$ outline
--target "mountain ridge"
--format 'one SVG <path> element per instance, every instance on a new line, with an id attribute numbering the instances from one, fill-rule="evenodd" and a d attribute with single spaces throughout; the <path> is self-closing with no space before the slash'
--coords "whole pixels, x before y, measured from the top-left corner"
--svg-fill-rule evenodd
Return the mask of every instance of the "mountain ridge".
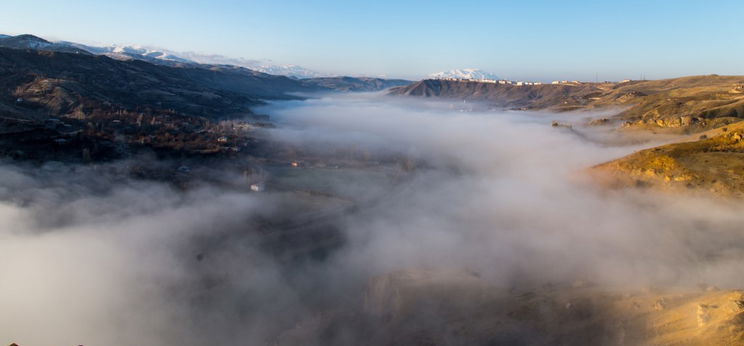
<path id="1" fill-rule="evenodd" d="M 606 120 L 620 127 L 630 129 L 642 129 L 675 133 L 700 132 L 744 119 L 744 76 L 729 76 L 707 75 L 655 80 L 592 83 L 588 82 L 575 82 L 535 85 L 523 85 L 488 83 L 466 80 L 447 80 L 429 79 L 415 82 L 406 86 L 393 88 L 389 91 L 390 95 L 449 99 L 473 101 L 506 108 L 561 111 L 596 110 L 612 112 Z"/>
<path id="2" fill-rule="evenodd" d="M 96 46 L 67 41 L 60 41 L 52 42 L 31 34 L 23 34 L 18 36 L 1 35 L 0 40 L 4 41 L 0 45 L 11 48 L 26 49 L 42 49 L 66 52 L 85 52 L 98 55 L 105 55 L 119 60 L 134 59 L 144 60 L 155 63 L 172 64 L 189 64 L 230 65 L 243 67 L 269 74 L 280 75 L 296 78 L 334 77 L 331 75 L 317 72 L 292 64 L 276 64 L 268 60 L 263 60 L 239 58 L 234 58 L 213 54 L 202 54 L 191 52 L 177 52 L 162 48 L 150 47 L 138 45 L 118 45 Z"/>

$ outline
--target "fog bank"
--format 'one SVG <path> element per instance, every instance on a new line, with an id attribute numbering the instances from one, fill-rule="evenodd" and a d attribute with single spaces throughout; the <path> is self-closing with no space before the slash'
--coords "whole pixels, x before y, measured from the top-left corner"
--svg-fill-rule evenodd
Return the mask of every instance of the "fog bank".
<path id="1" fill-rule="evenodd" d="M 608 145 L 595 139 L 617 136 L 601 128 L 551 128 L 552 120 L 580 123 L 586 115 L 496 111 L 462 111 L 462 104 L 411 102 L 372 94 L 332 96 L 315 100 L 286 102 L 264 108 L 280 125 L 264 134 L 271 140 L 296 147 L 299 156 L 328 161 L 328 168 L 302 167 L 292 173 L 323 180 L 325 189 L 354 203 L 347 213 L 328 212 L 317 222 L 296 206 L 298 193 L 269 189 L 264 193 L 247 193 L 206 185 L 189 191 L 175 190 L 167 184 L 126 179 L 109 172 L 127 162 L 85 167 L 50 165 L 39 168 L 7 161 L 0 163 L 0 308 L 0 341 L 22 345 L 205 345 L 272 344 L 277 336 L 300 321 L 360 300 L 369 278 L 400 269 L 449 268 L 474 272 L 495 286 L 514 287 L 585 280 L 613 287 L 692 286 L 702 283 L 734 288 L 744 285 L 738 269 L 744 258 L 741 203 L 655 194 L 650 191 L 603 191 L 582 178 L 583 169 L 654 144 Z M 320 256 L 284 258 L 265 243 L 287 242 L 290 250 L 309 245 L 290 242 L 301 234 L 274 235 L 274 230 L 283 228 L 278 218 L 307 220 L 314 228 L 294 226 L 298 233 L 321 229 L 334 240 Z M 354 176 L 336 158 L 358 161 Z"/>

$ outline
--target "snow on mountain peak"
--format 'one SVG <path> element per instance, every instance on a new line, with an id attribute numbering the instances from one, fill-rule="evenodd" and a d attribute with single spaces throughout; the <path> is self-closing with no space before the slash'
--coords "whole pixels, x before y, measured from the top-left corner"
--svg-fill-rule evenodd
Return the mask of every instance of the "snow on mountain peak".
<path id="1" fill-rule="evenodd" d="M 222 65 L 230 65 L 247 68 L 259 72 L 275 75 L 281 75 L 296 78 L 301 78 L 326 77 L 331 75 L 324 74 L 304 68 L 300 66 L 289 64 L 285 65 L 277 64 L 269 60 L 258 60 L 239 58 L 232 58 L 219 55 L 202 54 L 190 52 L 176 52 L 165 49 L 141 46 L 139 45 L 124 45 L 92 46 L 70 42 L 63 41 L 58 43 L 67 45 L 82 49 L 94 54 L 105 55 L 111 58 L 122 60 L 138 59 L 151 61 L 154 60 L 166 61 L 178 63 L 192 63 Z"/>
<path id="2" fill-rule="evenodd" d="M 469 68 L 463 69 L 456 69 L 444 72 L 439 72 L 431 74 L 428 77 L 432 79 L 456 79 L 479 80 L 497 80 L 500 78 L 496 75 L 479 69 Z"/>
<path id="3" fill-rule="evenodd" d="M 326 77 L 329 75 L 310 70 L 297 65 L 289 64 L 284 65 L 275 63 L 270 60 L 260 60 L 240 58 L 232 58 L 219 55 L 212 55 L 189 52 L 177 53 L 182 58 L 188 59 L 194 62 L 204 64 L 211 64 L 230 65 L 242 67 L 264 73 L 275 75 L 281 75 L 296 78 L 303 78 Z"/>

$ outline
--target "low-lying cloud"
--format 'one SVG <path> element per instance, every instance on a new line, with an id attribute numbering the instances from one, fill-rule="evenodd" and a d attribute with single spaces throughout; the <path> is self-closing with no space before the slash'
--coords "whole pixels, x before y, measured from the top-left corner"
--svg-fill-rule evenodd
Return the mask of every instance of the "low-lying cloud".
<path id="1" fill-rule="evenodd" d="M 654 285 L 695 285 L 702 282 L 727 287 L 743 286 L 737 270 L 744 256 L 741 203 L 666 196 L 636 191 L 602 191 L 581 178 L 584 168 L 634 151 L 640 145 L 611 145 L 593 140 L 611 135 L 602 129 L 551 128 L 550 121 L 581 121 L 581 115 L 498 111 L 460 111 L 462 104 L 412 102 L 371 95 L 348 95 L 275 105 L 264 109 L 281 124 L 267 134 L 271 140 L 294 146 L 300 154 L 330 162 L 317 176 L 325 181 L 326 189 L 352 201 L 354 207 L 324 216 L 315 228 L 292 227 L 302 233 L 323 229 L 323 238 L 301 234 L 275 235 L 284 227 L 279 221 L 266 231 L 271 219 L 311 219 L 297 204 L 295 193 L 282 191 L 249 194 L 206 185 L 190 191 L 176 190 L 165 184 L 124 179 L 112 172 L 124 162 L 92 167 L 53 165 L 40 168 L 5 162 L 0 165 L 0 308 L 0 342 L 18 342 L 21 346 L 70 344 L 113 345 L 271 344 L 278 334 L 306 318 L 361 299 L 361 290 L 371 277 L 397 270 L 415 268 L 456 268 L 476 272 L 491 283 L 507 287 L 579 280 L 588 280 L 615 287 Z M 290 253 L 314 245 L 290 242 L 300 236 L 332 242 L 321 256 L 287 256 L 272 249 L 284 241 Z M 333 176 L 339 152 L 365 158 L 366 164 L 355 168 L 355 174 Z M 297 170 L 311 175 L 316 168 L 307 167 Z M 411 168 L 400 165 L 400 160 L 412 161 Z"/>

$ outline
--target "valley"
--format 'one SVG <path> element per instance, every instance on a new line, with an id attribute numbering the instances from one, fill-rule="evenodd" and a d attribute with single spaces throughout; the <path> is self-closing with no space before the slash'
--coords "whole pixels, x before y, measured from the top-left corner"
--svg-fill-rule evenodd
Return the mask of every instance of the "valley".
<path id="1" fill-rule="evenodd" d="M 744 342 L 744 306 L 738 269 L 744 259 L 742 225 L 744 114 L 744 77 L 710 75 L 650 81 L 521 85 L 447 79 L 406 80 L 363 77 L 290 78 L 231 65 L 207 64 L 134 50 L 91 52 L 85 46 L 24 35 L 0 37 L 0 217 L 0 251 L 9 258 L 0 268 L 7 284 L 0 292 L 0 304 L 10 310 L 0 322 L 0 337 L 24 340 L 23 344 L 130 344 L 132 340 L 165 345 L 234 345 L 236 340 L 256 345 L 639 345 L 730 345 Z M 478 77 L 478 71 L 467 69 L 457 73 Z"/>
<path id="2" fill-rule="evenodd" d="M 445 100 L 462 100 L 521 110 L 545 110 L 559 112 L 574 112 L 579 118 L 584 112 L 586 121 L 574 125 L 588 127 L 597 126 L 613 128 L 615 132 L 628 135 L 640 132 L 678 136 L 678 140 L 696 143 L 682 143 L 646 150 L 622 159 L 598 166 L 596 171 L 611 172 L 610 174 L 598 174 L 608 186 L 640 186 L 725 196 L 740 196 L 744 189 L 737 181 L 742 173 L 737 146 L 740 137 L 737 131 L 743 124 L 744 78 L 736 76 L 722 76 L 710 75 L 651 81 L 630 81 L 615 83 L 579 83 L 526 86 L 506 85 L 473 81 L 426 80 L 406 86 L 391 89 L 390 95 L 433 98 Z M 734 132 L 722 134 L 730 128 Z"/>

